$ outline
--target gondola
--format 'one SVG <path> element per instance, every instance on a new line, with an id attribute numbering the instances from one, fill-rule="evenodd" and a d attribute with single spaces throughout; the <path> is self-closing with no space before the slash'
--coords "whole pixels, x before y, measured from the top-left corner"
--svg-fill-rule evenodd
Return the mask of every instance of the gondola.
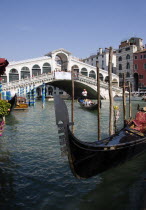
<path id="1" fill-rule="evenodd" d="M 56 118 L 56 123 L 59 129 L 58 133 L 63 133 L 63 135 L 59 137 L 61 141 L 61 145 L 65 143 L 65 147 L 62 148 L 62 150 L 66 150 L 71 170 L 75 177 L 80 179 L 84 179 L 89 178 L 121 164 L 135 156 L 140 154 L 146 150 L 146 112 L 143 110 L 138 111 L 134 120 L 127 121 L 126 126 L 117 133 L 109 137 L 99 141 L 91 142 L 85 142 L 81 141 L 74 136 L 69 127 L 71 124 L 69 121 L 69 117 L 67 108 L 65 102 L 56 95 L 54 99 Z"/>
<path id="2" fill-rule="evenodd" d="M 92 100 L 86 99 L 78 98 L 78 101 L 80 105 L 83 109 L 92 110 L 97 110 L 98 104 L 91 101 Z M 100 103 L 100 108 L 101 106 L 101 101 Z"/>
<path id="3" fill-rule="evenodd" d="M 8 103 L 12 104 L 11 105 L 10 110 L 10 112 L 15 108 L 17 100 L 17 95 L 15 94 L 9 101 L 8 99 Z"/>

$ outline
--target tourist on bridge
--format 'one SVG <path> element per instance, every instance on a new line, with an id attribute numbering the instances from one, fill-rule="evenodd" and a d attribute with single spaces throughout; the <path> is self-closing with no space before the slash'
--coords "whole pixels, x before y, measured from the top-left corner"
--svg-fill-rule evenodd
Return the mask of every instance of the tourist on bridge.
<path id="1" fill-rule="evenodd" d="M 85 88 L 82 92 L 82 95 L 85 100 L 87 97 L 87 90 Z"/>

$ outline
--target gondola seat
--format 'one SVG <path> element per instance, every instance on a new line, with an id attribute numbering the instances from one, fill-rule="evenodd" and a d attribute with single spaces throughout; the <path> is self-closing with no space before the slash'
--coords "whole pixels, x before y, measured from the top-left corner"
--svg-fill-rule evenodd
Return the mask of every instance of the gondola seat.
<path id="1" fill-rule="evenodd" d="M 135 126 L 134 129 L 138 130 L 142 132 L 146 133 L 146 112 L 142 111 L 138 111 L 140 112 L 137 112 L 135 119 L 131 122 L 133 122 Z"/>

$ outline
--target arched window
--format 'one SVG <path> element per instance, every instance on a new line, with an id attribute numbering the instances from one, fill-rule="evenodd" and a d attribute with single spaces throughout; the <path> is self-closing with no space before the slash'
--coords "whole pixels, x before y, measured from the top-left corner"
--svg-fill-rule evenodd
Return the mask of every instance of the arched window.
<path id="1" fill-rule="evenodd" d="M 44 63 L 43 66 L 43 73 L 51 73 L 51 65 L 48 63 Z"/>
<path id="2" fill-rule="evenodd" d="M 126 67 L 126 69 L 130 69 L 130 64 L 131 63 L 127 62 Z"/>
<path id="3" fill-rule="evenodd" d="M 109 80 L 109 76 L 106 76 L 105 78 L 105 82 L 107 82 L 108 84 Z"/>
<path id="4" fill-rule="evenodd" d="M 103 80 L 103 76 L 100 72 L 99 74 L 99 77 L 102 82 Z"/>
<path id="5" fill-rule="evenodd" d="M 122 70 L 122 64 L 119 64 L 119 70 Z"/>
<path id="6" fill-rule="evenodd" d="M 11 69 L 9 73 L 9 81 L 11 82 L 12 81 L 19 80 L 19 75 L 17 70 L 15 69 Z"/>
<path id="7" fill-rule="evenodd" d="M 114 86 L 118 86 L 118 82 L 117 79 L 113 79 L 112 82 L 112 83 Z"/>
<path id="8" fill-rule="evenodd" d="M 41 74 L 41 70 L 39 64 L 38 66 L 37 64 L 33 66 L 32 69 L 32 75 L 35 76 L 36 76 Z"/>
<path id="9" fill-rule="evenodd" d="M 126 56 L 126 59 L 130 59 L 130 55 L 128 53 Z"/>
<path id="10" fill-rule="evenodd" d="M 91 77 L 95 79 L 96 77 L 96 75 L 94 71 L 92 69 L 89 73 L 89 77 Z"/>
<path id="11" fill-rule="evenodd" d="M 118 61 L 122 61 L 122 57 L 120 56 L 118 60 Z"/>
<path id="12" fill-rule="evenodd" d="M 30 72 L 29 68 L 24 66 L 23 68 L 22 66 L 21 73 L 21 79 L 28 78 L 30 77 Z"/>
<path id="13" fill-rule="evenodd" d="M 88 76 L 88 73 L 86 68 L 82 68 L 81 70 L 81 74 L 87 76 Z"/>

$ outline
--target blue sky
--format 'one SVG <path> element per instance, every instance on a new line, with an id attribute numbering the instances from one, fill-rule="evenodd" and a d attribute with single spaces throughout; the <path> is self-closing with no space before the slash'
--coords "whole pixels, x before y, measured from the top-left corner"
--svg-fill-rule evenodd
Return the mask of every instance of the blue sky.
<path id="1" fill-rule="evenodd" d="M 63 48 L 80 58 L 85 58 L 96 52 L 101 47 L 103 48 L 111 46 L 114 48 L 118 48 L 118 46 L 122 40 L 127 39 L 133 36 L 139 37 L 143 39 L 144 43 L 146 43 L 146 29 L 145 25 L 146 15 L 146 1 L 144 0 L 139 1 L 131 0 L 121 0 L 123 1 L 115 0 L 63 0 L 24 0 L 26 1 L 18 0 L 6 0 L 4 1 L 0 0 L 0 23 L 0 57 L 4 57 L 9 61 L 15 60 L 20 60 L 39 57 L 53 50 Z"/>

